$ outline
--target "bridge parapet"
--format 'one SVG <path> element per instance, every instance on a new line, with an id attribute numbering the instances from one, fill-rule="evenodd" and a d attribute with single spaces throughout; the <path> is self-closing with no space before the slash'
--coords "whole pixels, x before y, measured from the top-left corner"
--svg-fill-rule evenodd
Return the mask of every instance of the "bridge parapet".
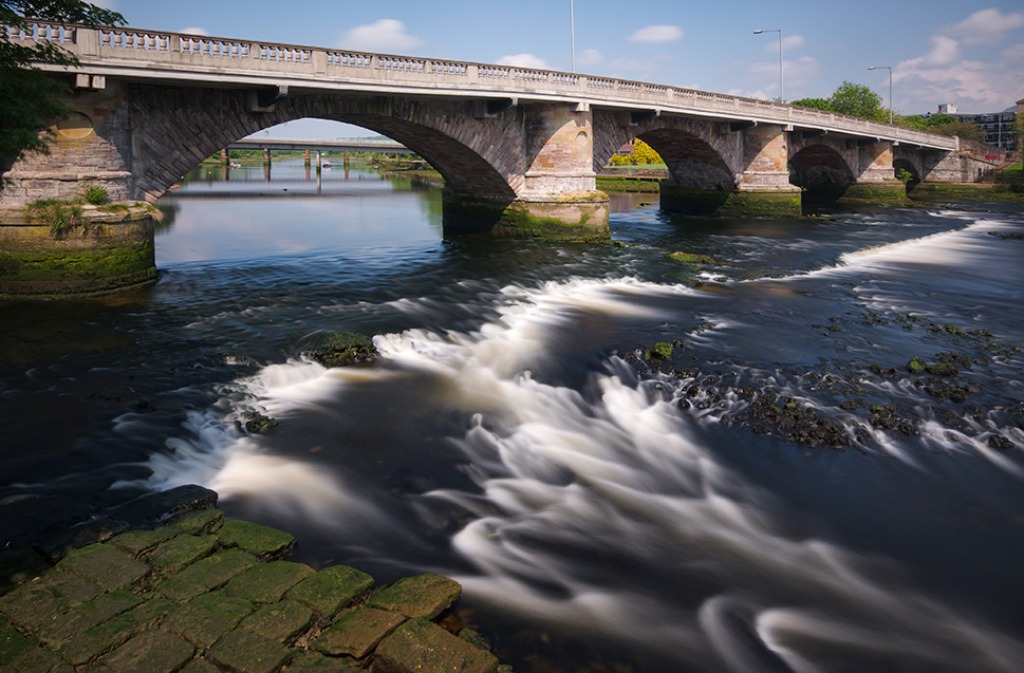
<path id="1" fill-rule="evenodd" d="M 949 152 L 958 148 L 956 139 L 831 113 L 767 101 L 644 82 L 520 67 L 311 47 L 128 28 L 94 28 L 34 21 L 10 36 L 14 40 L 55 42 L 79 58 L 82 68 L 100 75 L 130 74 L 135 77 L 160 77 L 172 72 L 175 79 L 213 80 L 253 86 L 283 83 L 307 90 L 373 90 L 382 85 L 412 93 L 481 97 L 507 96 L 525 100 L 574 102 L 625 110 L 698 116 L 712 120 L 778 124 L 910 144 Z"/>

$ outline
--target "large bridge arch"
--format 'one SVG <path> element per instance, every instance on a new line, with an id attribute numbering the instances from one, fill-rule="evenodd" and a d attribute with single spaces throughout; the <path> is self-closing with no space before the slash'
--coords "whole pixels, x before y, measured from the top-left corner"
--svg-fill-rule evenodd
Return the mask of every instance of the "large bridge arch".
<path id="1" fill-rule="evenodd" d="M 790 183 L 804 190 L 804 198 L 809 201 L 834 201 L 843 196 L 849 187 L 857 181 L 848 157 L 843 156 L 835 147 L 822 143 L 808 143 L 789 156 Z"/>
<path id="2" fill-rule="evenodd" d="M 141 87 L 131 92 L 129 113 L 133 130 L 133 159 L 136 163 L 134 197 L 154 201 L 198 162 L 235 141 L 281 123 L 311 117 L 354 124 L 388 136 L 416 152 L 442 174 L 451 192 L 511 204 L 521 186 L 524 167 L 515 158 L 522 155 L 505 146 L 522 140 L 514 113 L 478 121 L 466 109 L 470 102 L 430 102 L 380 97 L 345 98 L 321 95 L 287 97 L 275 103 L 270 110 L 252 110 L 250 97 L 243 91 L 178 89 L 163 87 Z"/>

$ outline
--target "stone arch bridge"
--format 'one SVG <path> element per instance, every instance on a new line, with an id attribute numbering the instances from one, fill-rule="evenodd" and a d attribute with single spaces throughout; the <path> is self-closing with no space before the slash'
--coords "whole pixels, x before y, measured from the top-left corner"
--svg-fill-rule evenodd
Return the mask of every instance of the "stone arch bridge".
<path id="1" fill-rule="evenodd" d="M 622 145 L 640 137 L 664 157 L 671 175 L 662 188 L 663 208 L 699 211 L 722 209 L 760 213 L 799 212 L 801 192 L 825 184 L 841 191 L 894 193 L 903 188 L 893 172 L 897 163 L 924 181 L 968 181 L 955 139 L 782 104 L 647 83 L 507 66 L 377 54 L 121 28 L 94 28 L 34 22 L 12 40 L 54 42 L 76 56 L 81 64 L 73 69 L 39 66 L 72 82 L 71 116 L 55 124 L 56 140 L 49 155 L 25 154 L 6 169 L 0 207 L 16 207 L 40 198 L 68 198 L 97 183 L 115 199 L 155 201 L 198 162 L 239 139 L 276 124 L 305 117 L 335 120 L 365 127 L 396 140 L 426 159 L 444 176 L 446 232 L 476 231 L 583 238 L 607 236 L 607 197 L 596 189 L 596 174 Z"/>

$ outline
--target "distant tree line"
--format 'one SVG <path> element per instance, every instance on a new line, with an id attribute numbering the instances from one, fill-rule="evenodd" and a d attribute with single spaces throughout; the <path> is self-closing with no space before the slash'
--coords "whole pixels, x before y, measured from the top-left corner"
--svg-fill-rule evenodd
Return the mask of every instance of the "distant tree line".
<path id="1" fill-rule="evenodd" d="M 845 81 L 827 98 L 807 98 L 791 101 L 792 105 L 852 116 L 873 121 L 886 123 L 889 119 L 889 110 L 883 106 L 881 97 L 865 86 Z M 958 136 L 966 140 L 982 141 L 982 131 L 977 125 L 947 114 L 905 116 L 893 113 L 893 123 L 900 127 L 937 133 L 950 136 Z"/>

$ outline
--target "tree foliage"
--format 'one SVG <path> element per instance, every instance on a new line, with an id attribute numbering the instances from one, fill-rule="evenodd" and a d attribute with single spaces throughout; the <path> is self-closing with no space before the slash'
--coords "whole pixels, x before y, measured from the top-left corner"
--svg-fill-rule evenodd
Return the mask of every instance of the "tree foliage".
<path id="1" fill-rule="evenodd" d="M 791 101 L 791 105 L 808 108 L 816 109 L 824 111 L 832 111 L 832 108 L 830 99 L 822 98 L 805 98 Z"/>
<path id="2" fill-rule="evenodd" d="M 883 108 L 881 98 L 866 86 L 844 81 L 832 94 L 829 98 L 806 98 L 792 101 L 792 105 L 842 114 L 875 121 L 887 121 L 889 112 Z"/>
<path id="3" fill-rule="evenodd" d="M 63 66 L 78 65 L 74 56 L 56 45 L 45 41 L 24 44 L 12 41 L 10 36 L 26 28 L 30 19 L 89 25 L 122 25 L 126 22 L 119 13 L 76 0 L 0 0 L 0 170 L 6 169 L 23 151 L 48 152 L 47 136 L 39 134 L 68 111 L 59 96 L 68 90 L 68 84 L 46 74 L 32 65 L 40 62 Z"/>
<path id="4" fill-rule="evenodd" d="M 638 138 L 633 141 L 631 154 L 624 156 L 620 155 L 616 155 L 611 158 L 611 165 L 664 165 L 664 162 L 660 155 L 649 145 Z"/>
<path id="5" fill-rule="evenodd" d="M 865 86 L 844 81 L 833 93 L 829 99 L 832 111 L 838 113 L 874 121 L 886 121 L 889 113 L 882 106 L 882 99 L 869 88 Z"/>

